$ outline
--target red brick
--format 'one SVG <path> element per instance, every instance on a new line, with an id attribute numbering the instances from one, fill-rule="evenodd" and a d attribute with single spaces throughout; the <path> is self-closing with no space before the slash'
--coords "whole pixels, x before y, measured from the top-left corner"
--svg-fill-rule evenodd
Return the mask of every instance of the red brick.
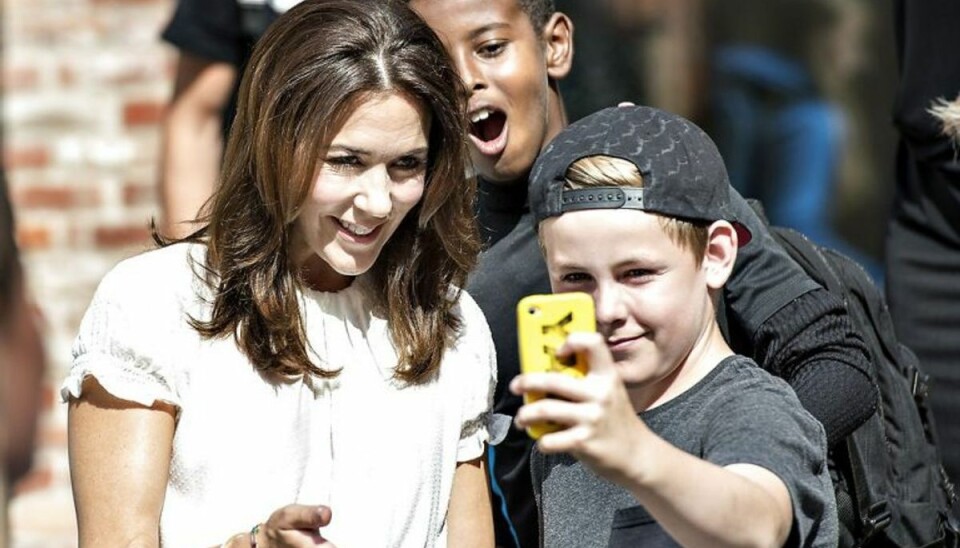
<path id="1" fill-rule="evenodd" d="M 125 104 L 123 114 L 125 125 L 130 126 L 150 125 L 159 123 L 162 119 L 165 105 L 161 102 L 149 101 L 135 101 Z"/>
<path id="2" fill-rule="evenodd" d="M 52 486 L 53 474 L 52 469 L 48 466 L 35 466 L 33 470 L 15 484 L 13 491 L 15 496 L 34 491 L 38 491 Z"/>
<path id="3" fill-rule="evenodd" d="M 50 162 L 50 155 L 48 149 L 44 146 L 36 145 L 13 149 L 8 148 L 5 152 L 5 165 L 7 170 L 13 170 L 23 168 L 39 168 L 47 166 Z"/>
<path id="4" fill-rule="evenodd" d="M 38 446 L 43 447 L 61 447 L 66 448 L 68 443 L 68 434 L 66 425 L 59 421 L 39 426 L 40 428 L 38 439 Z M 58 397 L 56 405 L 60 405 Z"/>
<path id="5" fill-rule="evenodd" d="M 58 69 L 58 79 L 60 84 L 64 87 L 71 87 L 76 83 L 78 79 L 76 70 L 70 66 L 60 66 Z"/>
<path id="6" fill-rule="evenodd" d="M 157 190 L 154 185 L 149 185 L 130 183 L 124 186 L 123 191 L 123 196 L 124 204 L 129 206 L 148 205 L 157 203 L 158 199 Z"/>
<path id="7" fill-rule="evenodd" d="M 94 239 L 97 246 L 106 248 L 121 247 L 147 243 L 150 238 L 150 233 L 146 223 L 142 225 L 108 226 L 97 228 L 94 233 Z"/>
<path id="8" fill-rule="evenodd" d="M 45 249 L 50 247 L 52 239 L 49 229 L 43 226 L 20 223 L 17 229 L 17 239 L 20 249 L 26 251 Z"/>
<path id="9" fill-rule="evenodd" d="M 45 383 L 41 388 L 41 398 L 40 402 L 42 410 L 47 411 L 52 410 L 54 405 L 58 400 L 56 391 L 56 387 L 55 387 L 49 383 Z"/>
<path id="10" fill-rule="evenodd" d="M 39 81 L 39 73 L 35 67 L 11 67 L 6 70 L 3 75 L 4 79 L 3 84 L 5 91 L 21 91 L 36 88 Z"/>
<path id="11" fill-rule="evenodd" d="M 19 206 L 25 208 L 42 208 L 65 209 L 77 206 L 93 206 L 99 203 L 98 193 L 92 188 L 79 188 L 64 186 L 38 186 L 23 189 L 18 193 L 16 199 Z"/>

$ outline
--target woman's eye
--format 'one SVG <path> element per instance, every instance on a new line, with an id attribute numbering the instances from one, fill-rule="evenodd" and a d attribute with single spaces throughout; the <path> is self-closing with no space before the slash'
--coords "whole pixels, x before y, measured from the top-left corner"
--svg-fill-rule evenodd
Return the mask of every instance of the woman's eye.
<path id="1" fill-rule="evenodd" d="M 424 160 L 418 157 L 409 156 L 411 157 L 404 157 L 397 160 L 394 164 L 396 168 L 407 171 L 414 171 L 422 169 L 425 164 Z"/>
<path id="2" fill-rule="evenodd" d="M 335 156 L 326 158 L 326 163 L 337 169 L 358 166 L 360 165 L 360 161 L 358 157 L 350 155 L 344 156 Z"/>

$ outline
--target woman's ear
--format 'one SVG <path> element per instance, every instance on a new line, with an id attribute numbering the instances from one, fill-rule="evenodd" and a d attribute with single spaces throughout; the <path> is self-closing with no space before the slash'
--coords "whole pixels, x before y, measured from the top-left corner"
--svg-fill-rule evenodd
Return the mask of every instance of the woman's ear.
<path id="1" fill-rule="evenodd" d="M 731 274 L 736 258 L 738 246 L 738 239 L 736 231 L 730 222 L 724 221 L 715 221 L 708 229 L 707 243 L 702 266 L 704 270 L 708 287 L 712 289 L 718 289 L 722 288 Z"/>
<path id="2" fill-rule="evenodd" d="M 555 12 L 545 24 L 541 35 L 545 48 L 547 75 L 554 80 L 562 80 L 568 75 L 571 69 L 573 56 L 573 35 L 574 29 L 573 24 L 568 16 L 560 12 Z"/>

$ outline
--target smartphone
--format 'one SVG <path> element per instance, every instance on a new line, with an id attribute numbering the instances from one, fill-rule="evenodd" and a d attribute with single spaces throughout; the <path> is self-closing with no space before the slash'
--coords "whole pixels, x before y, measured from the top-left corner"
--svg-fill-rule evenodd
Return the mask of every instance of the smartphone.
<path id="1" fill-rule="evenodd" d="M 553 294 L 531 295 L 523 298 L 517 305 L 517 318 L 520 365 L 522 373 L 550 372 L 579 377 L 585 376 L 589 368 L 584 356 L 576 355 L 560 360 L 555 353 L 563 344 L 570 333 L 596 331 L 594 305 L 591 295 L 580 292 Z M 526 431 L 534 440 L 546 433 L 558 430 L 559 425 L 545 423 L 529 426 Z M 525 404 L 544 398 L 544 394 L 527 392 L 524 396 Z"/>

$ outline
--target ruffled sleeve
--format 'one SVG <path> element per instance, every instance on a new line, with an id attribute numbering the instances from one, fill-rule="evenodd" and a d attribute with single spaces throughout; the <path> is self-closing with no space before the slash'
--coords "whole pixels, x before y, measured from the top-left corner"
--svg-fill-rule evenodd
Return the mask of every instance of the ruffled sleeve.
<path id="1" fill-rule="evenodd" d="M 177 302 L 174 295 L 149 283 L 155 277 L 144 270 L 144 262 L 133 259 L 120 264 L 102 280 L 84 316 L 72 350 L 73 362 L 59 393 L 63 402 L 81 396 L 85 377 L 93 376 L 112 396 L 146 406 L 162 401 L 180 406 L 175 373 L 170 366 L 170 348 L 174 342 L 170 337 L 173 332 L 188 328 L 187 324 L 171 317 L 171 301 Z"/>
<path id="2" fill-rule="evenodd" d="M 483 456 L 485 450 L 484 443 L 500 441 L 491 437 L 491 431 L 496 439 L 498 430 L 502 430 L 492 411 L 492 399 L 497 380 L 496 365 L 496 355 L 490 329 L 480 309 L 467 293 L 463 292 L 460 300 L 463 322 L 463 330 L 461 342 L 469 350 L 463 354 L 465 359 L 456 366 L 461 369 L 463 393 L 462 402 L 462 420 L 461 437 L 458 447 L 458 462 L 464 462 Z"/>

